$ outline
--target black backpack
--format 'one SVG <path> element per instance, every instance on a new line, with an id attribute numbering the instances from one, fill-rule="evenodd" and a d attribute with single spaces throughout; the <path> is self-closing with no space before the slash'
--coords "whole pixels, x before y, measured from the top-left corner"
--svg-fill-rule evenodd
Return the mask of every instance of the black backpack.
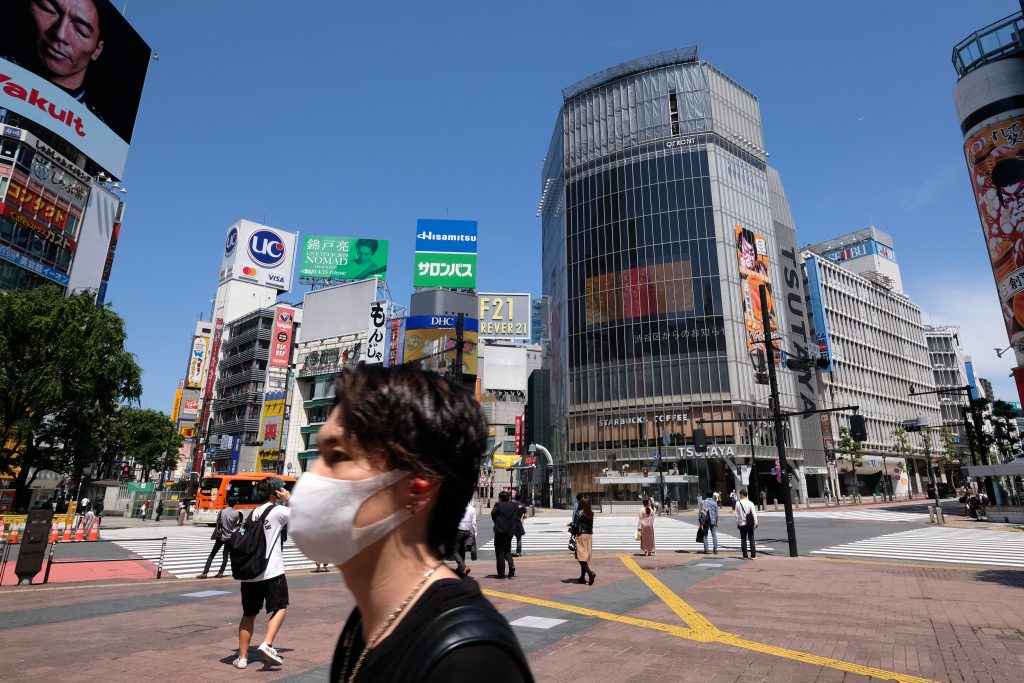
<path id="1" fill-rule="evenodd" d="M 475 645 L 490 645 L 505 651 L 515 662 L 523 680 L 529 682 L 534 681 L 529 666 L 511 626 L 503 619 L 494 619 L 494 611 L 474 605 L 462 605 L 443 612 L 436 617 L 422 631 L 422 636 L 406 651 L 397 669 L 396 681 L 423 681 L 444 656 L 461 647 Z"/>
<path id="2" fill-rule="evenodd" d="M 262 520 L 273 506 L 268 506 L 265 513 L 258 518 L 254 517 L 256 509 L 251 512 L 248 518 L 233 533 L 226 543 L 228 547 L 232 570 L 232 578 L 239 580 L 251 580 L 261 575 L 267 567 L 269 556 Z"/>

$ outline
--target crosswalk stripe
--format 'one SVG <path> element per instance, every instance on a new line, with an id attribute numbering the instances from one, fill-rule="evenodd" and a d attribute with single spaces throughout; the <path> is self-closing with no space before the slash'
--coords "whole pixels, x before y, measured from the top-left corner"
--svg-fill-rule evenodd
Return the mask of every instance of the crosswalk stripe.
<path id="1" fill-rule="evenodd" d="M 910 513 L 882 510 L 832 510 L 830 511 L 800 511 L 794 515 L 796 520 L 811 518 L 816 519 L 834 519 L 868 521 L 928 523 L 928 516 L 924 513 Z M 771 511 L 769 512 L 759 512 L 759 517 L 774 518 L 782 517 L 786 514 L 782 511 Z"/>
<path id="2" fill-rule="evenodd" d="M 524 520 L 523 553 L 540 552 L 567 552 L 568 537 L 566 517 L 554 520 L 534 517 Z M 639 551 L 639 542 L 635 540 L 636 519 L 631 517 L 597 517 L 594 524 L 593 551 Z M 657 517 L 655 521 L 655 547 L 667 550 L 685 550 L 690 551 L 703 550 L 703 543 L 696 542 L 697 525 L 682 521 Z M 723 532 L 720 525 L 718 535 L 719 549 L 740 550 L 740 538 Z M 492 540 L 481 546 L 480 550 L 493 552 L 494 546 Z M 757 543 L 758 550 L 773 550 L 768 546 Z"/>
<path id="3" fill-rule="evenodd" d="M 163 565 L 163 570 L 178 578 L 193 578 L 202 572 L 208 556 L 214 546 L 214 541 L 209 538 L 210 530 L 198 527 L 171 527 L 174 531 L 167 534 L 167 542 Z M 161 540 L 150 540 L 156 536 L 164 534 L 164 528 L 135 528 L 104 531 L 103 536 L 121 548 L 155 564 L 158 562 L 163 544 Z M 303 555 L 290 539 L 284 543 L 283 556 L 285 570 L 312 569 L 316 565 Z M 211 565 L 211 571 L 219 570 L 223 550 L 219 550 Z"/>
<path id="4" fill-rule="evenodd" d="M 1015 538 L 1007 538 L 1007 532 L 978 529 L 955 529 L 940 527 L 929 527 L 880 536 L 813 551 L 813 554 L 848 557 L 866 557 L 901 560 L 913 560 L 931 562 L 1024 568 L 1024 545 Z"/>

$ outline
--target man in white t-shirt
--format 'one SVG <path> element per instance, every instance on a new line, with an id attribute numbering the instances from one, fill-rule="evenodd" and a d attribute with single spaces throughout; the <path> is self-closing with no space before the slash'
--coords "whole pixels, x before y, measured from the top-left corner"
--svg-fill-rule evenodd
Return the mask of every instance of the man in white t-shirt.
<path id="1" fill-rule="evenodd" d="M 756 560 L 756 548 L 754 538 L 754 529 L 758 527 L 756 506 L 748 499 L 748 491 L 744 488 L 740 493 L 740 498 L 736 503 L 734 508 L 741 539 L 741 547 L 743 558 L 748 559 L 747 543 L 749 538 L 750 550 L 749 560 Z"/>
<path id="2" fill-rule="evenodd" d="M 278 665 L 283 664 L 283 659 L 273 647 L 273 642 L 284 620 L 288 603 L 288 590 L 283 561 L 283 541 L 290 515 L 290 511 L 286 504 L 291 497 L 282 480 L 271 476 L 255 485 L 255 499 L 265 501 L 254 510 L 252 518 L 261 520 L 265 535 L 268 560 L 264 572 L 255 578 L 241 581 L 241 597 L 243 608 L 243 615 L 239 624 L 239 654 L 233 665 L 240 669 L 246 668 L 248 650 L 254 628 L 255 619 L 263 605 L 270 616 L 264 641 L 257 650 L 267 662 Z"/>

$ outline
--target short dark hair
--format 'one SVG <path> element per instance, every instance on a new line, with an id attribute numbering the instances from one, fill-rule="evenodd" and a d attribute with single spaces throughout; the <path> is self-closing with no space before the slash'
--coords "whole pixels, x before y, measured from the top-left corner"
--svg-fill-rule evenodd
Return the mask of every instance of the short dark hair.
<path id="1" fill-rule="evenodd" d="M 375 254 L 378 250 L 379 246 L 378 240 L 366 238 L 362 238 L 357 240 L 355 245 L 357 252 L 361 247 L 366 246 L 371 249 L 371 253 Z"/>
<path id="2" fill-rule="evenodd" d="M 254 495 L 257 501 L 261 503 L 266 502 L 275 494 L 277 490 L 284 487 L 284 482 L 280 479 L 276 477 L 270 477 L 258 482 L 254 488 Z"/>
<path id="3" fill-rule="evenodd" d="M 576 495 L 576 499 L 577 501 L 581 501 L 584 497 L 584 493 L 577 493 Z"/>
<path id="4" fill-rule="evenodd" d="M 486 448 L 487 428 L 481 408 L 468 388 L 460 384 L 450 382 L 440 375 L 408 365 L 389 367 L 360 364 L 343 370 L 337 378 L 335 404 L 339 409 L 339 421 L 346 439 L 351 439 L 373 460 L 391 470 L 408 470 L 418 475 L 439 480 L 440 485 L 428 532 L 428 543 L 443 557 L 454 548 L 458 525 L 476 486 L 479 458 Z"/>
<path id="5" fill-rule="evenodd" d="M 503 490 L 499 492 L 499 500 L 502 501 L 506 501 L 506 502 L 510 500 L 510 495 L 508 491 Z"/>
<path id="6" fill-rule="evenodd" d="M 740 489 L 739 495 L 746 497 L 748 496 L 748 492 L 747 489 L 742 489 L 741 491 Z"/>

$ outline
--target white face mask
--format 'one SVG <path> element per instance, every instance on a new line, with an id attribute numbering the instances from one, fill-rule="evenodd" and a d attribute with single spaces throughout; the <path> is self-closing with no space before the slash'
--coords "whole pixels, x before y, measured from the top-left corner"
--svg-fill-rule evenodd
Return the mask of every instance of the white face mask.
<path id="1" fill-rule="evenodd" d="M 289 504 L 290 511 L 289 532 L 299 548 L 308 558 L 316 562 L 343 565 L 368 546 L 382 538 L 399 526 L 409 517 L 408 511 L 402 509 L 383 519 L 364 527 L 355 527 L 355 520 L 359 509 L 374 494 L 408 475 L 405 471 L 396 470 L 362 480 L 342 480 L 325 477 L 309 472 L 303 474 L 294 488 Z"/>

